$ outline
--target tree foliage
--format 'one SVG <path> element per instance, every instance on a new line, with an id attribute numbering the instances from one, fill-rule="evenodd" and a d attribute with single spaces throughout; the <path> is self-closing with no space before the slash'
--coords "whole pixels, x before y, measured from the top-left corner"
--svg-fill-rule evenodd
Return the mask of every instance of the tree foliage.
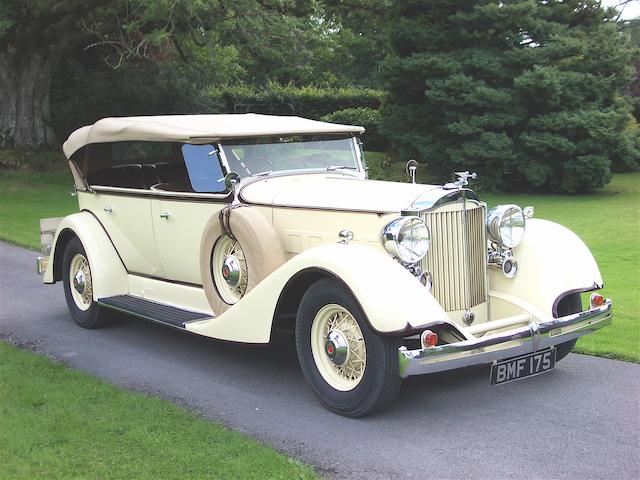
<path id="1" fill-rule="evenodd" d="M 105 63 L 101 73 L 107 78 L 118 79 L 126 76 L 106 73 L 105 67 L 116 69 L 132 68 L 132 72 L 175 72 L 179 83 L 193 83 L 193 88 L 234 83 L 266 84 L 271 81 L 284 84 L 335 83 L 335 76 L 330 67 L 338 40 L 337 30 L 326 21 L 320 4 L 315 0 L 69 0 L 62 2 L 55 0 L 5 0 L 0 5 L 0 89 L 3 93 L 0 99 L 0 144 L 13 144 L 32 147 L 54 142 L 50 109 L 50 86 L 55 76 L 69 79 L 68 70 L 78 71 L 78 66 L 84 66 L 89 77 L 100 70 L 97 59 Z M 113 83 L 114 97 L 119 97 L 121 85 Z M 145 75 L 152 82 L 146 85 L 147 93 L 154 85 L 153 76 Z"/>
<path id="2" fill-rule="evenodd" d="M 321 120 L 329 122 L 342 123 L 342 124 L 363 126 L 366 130 L 362 135 L 363 144 L 365 149 L 375 151 L 385 151 L 388 147 L 388 141 L 379 132 L 381 117 L 379 110 L 367 107 L 357 107 L 353 108 L 345 108 L 323 116 Z"/>
<path id="3" fill-rule="evenodd" d="M 463 0 L 456 2 L 441 0 L 405 0 L 396 2 L 391 43 L 396 54 L 384 63 L 384 73 L 391 93 L 383 115 L 383 128 L 403 155 L 414 155 L 426 162 L 434 175 L 445 176 L 454 170 L 469 169 L 477 171 L 486 186 L 507 189 L 523 186 L 572 192 L 603 186 L 611 177 L 611 168 L 636 168 L 640 162 L 640 147 L 625 90 L 630 82 L 634 51 L 627 36 L 621 34 L 612 18 L 615 12 L 603 9 L 595 0 L 517 0 L 506 2 L 491 0 Z"/>

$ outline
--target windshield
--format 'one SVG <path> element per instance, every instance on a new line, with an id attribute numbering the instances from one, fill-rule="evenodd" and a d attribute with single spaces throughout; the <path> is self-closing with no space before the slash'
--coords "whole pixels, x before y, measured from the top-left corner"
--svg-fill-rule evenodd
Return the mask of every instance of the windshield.
<path id="1" fill-rule="evenodd" d="M 236 142 L 223 144 L 222 149 L 231 170 L 243 177 L 280 171 L 311 169 L 336 170 L 344 169 L 358 171 L 359 167 L 354 141 L 352 137 L 302 136 L 292 136 L 288 137 L 264 137 Z"/>

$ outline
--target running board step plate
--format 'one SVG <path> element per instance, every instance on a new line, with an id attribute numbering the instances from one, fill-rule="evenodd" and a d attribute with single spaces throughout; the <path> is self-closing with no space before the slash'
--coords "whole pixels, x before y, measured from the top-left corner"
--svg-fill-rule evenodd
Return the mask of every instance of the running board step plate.
<path id="1" fill-rule="evenodd" d="M 98 302 L 102 306 L 145 319 L 166 325 L 179 328 L 184 328 L 186 323 L 211 318 L 211 316 L 204 313 L 186 310 L 130 295 L 119 295 L 99 299 Z"/>

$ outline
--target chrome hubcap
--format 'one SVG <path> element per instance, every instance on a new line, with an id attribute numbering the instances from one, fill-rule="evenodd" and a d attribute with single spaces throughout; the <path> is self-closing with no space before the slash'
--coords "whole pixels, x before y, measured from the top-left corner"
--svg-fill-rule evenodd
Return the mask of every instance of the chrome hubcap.
<path id="1" fill-rule="evenodd" d="M 77 307 L 85 312 L 91 306 L 93 294 L 91 273 L 88 261 L 83 254 L 78 253 L 72 258 L 69 273 L 69 282 L 71 289 L 71 295 Z"/>
<path id="2" fill-rule="evenodd" d="M 80 270 L 76 274 L 73 279 L 73 285 L 76 291 L 81 295 L 83 295 L 86 289 L 86 282 L 84 272 Z"/>
<path id="3" fill-rule="evenodd" d="M 338 366 L 342 366 L 347 363 L 349 356 L 349 344 L 344 334 L 339 330 L 331 330 L 327 336 L 325 343 L 325 351 L 332 363 Z"/>
<path id="4" fill-rule="evenodd" d="M 227 235 L 223 235 L 216 243 L 212 252 L 211 269 L 215 286 L 222 300 L 226 303 L 231 305 L 234 304 L 243 297 L 247 290 L 249 278 L 246 259 L 243 251 L 238 241 L 232 238 Z"/>
<path id="5" fill-rule="evenodd" d="M 241 267 L 239 262 L 237 258 L 232 255 L 228 255 L 224 260 L 222 267 L 222 275 L 224 279 L 229 286 L 233 288 L 237 287 L 240 283 L 241 279 Z"/>

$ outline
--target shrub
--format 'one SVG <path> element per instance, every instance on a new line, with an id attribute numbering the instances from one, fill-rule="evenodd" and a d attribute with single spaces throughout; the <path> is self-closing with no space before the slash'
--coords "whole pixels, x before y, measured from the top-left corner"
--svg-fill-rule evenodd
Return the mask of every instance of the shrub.
<path id="1" fill-rule="evenodd" d="M 311 86 L 301 87 L 290 85 L 283 86 L 274 84 L 270 84 L 264 88 L 240 85 L 210 90 L 207 95 L 207 105 L 209 110 L 221 113 L 244 113 L 249 112 L 273 114 L 284 114 L 295 115 L 318 120 L 324 116 L 340 110 L 356 108 L 379 109 L 383 98 L 383 92 L 378 90 L 351 87 L 347 88 L 323 88 Z"/>
<path id="2" fill-rule="evenodd" d="M 366 130 L 362 137 L 365 149 L 375 151 L 385 151 L 388 147 L 388 141 L 379 133 L 379 127 L 381 120 L 380 111 L 367 107 L 359 107 L 357 108 L 349 108 L 336 111 L 320 118 L 322 120 L 328 122 L 340 123 L 354 125 L 363 126 Z"/>

